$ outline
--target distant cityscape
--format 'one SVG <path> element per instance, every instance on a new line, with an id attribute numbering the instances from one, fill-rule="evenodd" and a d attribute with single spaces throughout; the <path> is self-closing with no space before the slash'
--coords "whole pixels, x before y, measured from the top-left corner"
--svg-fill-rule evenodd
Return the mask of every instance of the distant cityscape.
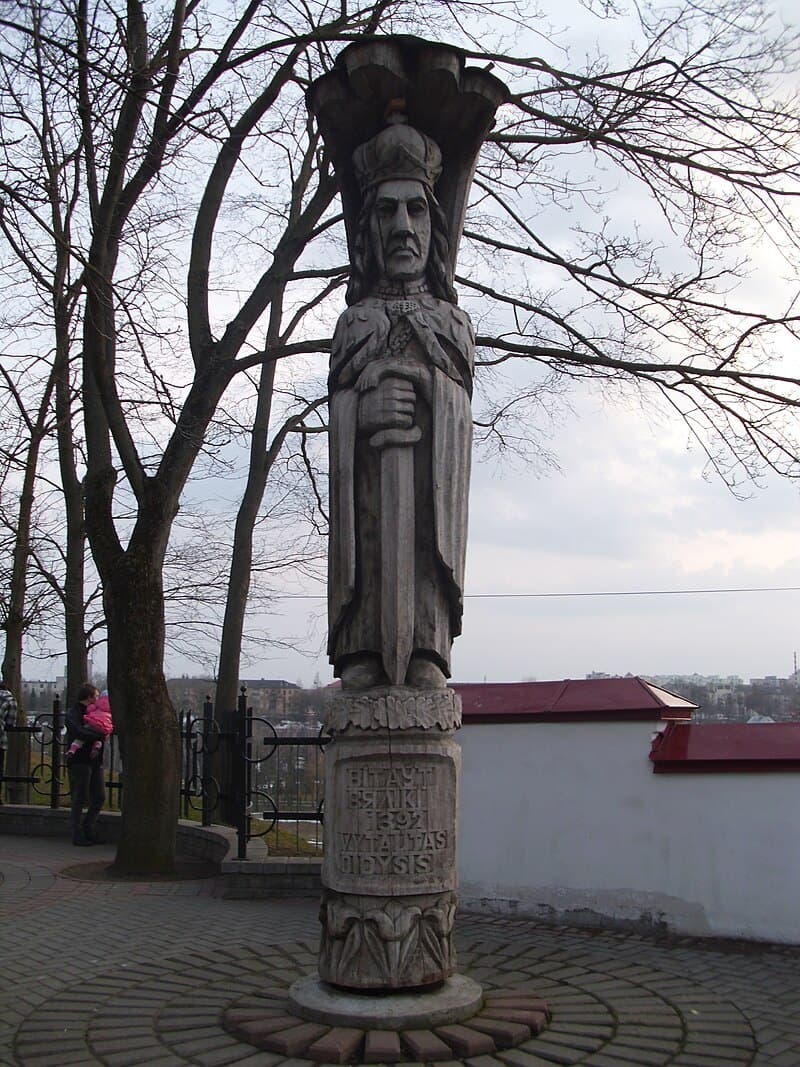
<path id="1" fill-rule="evenodd" d="M 655 684 L 690 700 L 700 706 L 692 720 L 699 722 L 800 721 L 800 670 L 786 677 L 773 675 L 745 680 L 735 674 L 726 676 L 693 674 L 640 675 Z M 322 720 L 327 686 L 306 689 L 285 679 L 243 679 L 247 692 L 247 702 L 256 715 L 267 719 L 275 725 L 303 723 L 310 730 L 317 730 Z M 214 696 L 214 681 L 210 678 L 185 677 L 168 679 L 168 688 L 175 707 L 201 714 L 204 701 Z M 56 694 L 63 700 L 65 679 L 61 677 L 50 681 L 23 681 L 22 701 L 24 709 L 31 714 L 50 711 Z M 618 676 L 602 672 L 592 672 L 584 676 L 588 679 L 603 679 Z M 636 676 L 629 672 L 626 677 Z"/>
<path id="2" fill-rule="evenodd" d="M 800 719 L 800 670 L 787 677 L 769 676 L 752 678 L 747 681 L 736 675 L 729 676 L 690 674 L 641 675 L 649 681 L 688 699 L 699 705 L 699 711 L 693 715 L 693 721 L 704 722 L 792 721 Z M 586 675 L 587 679 L 613 677 L 603 672 L 593 672 Z"/>

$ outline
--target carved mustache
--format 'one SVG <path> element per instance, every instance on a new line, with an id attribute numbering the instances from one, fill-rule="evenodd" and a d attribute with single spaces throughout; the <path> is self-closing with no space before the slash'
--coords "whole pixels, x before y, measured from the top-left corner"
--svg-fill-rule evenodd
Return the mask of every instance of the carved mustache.
<path id="1" fill-rule="evenodd" d="M 421 243 L 416 234 L 411 233 L 393 237 L 388 240 L 384 254 L 391 254 L 398 251 L 411 251 L 418 255 L 421 254 Z"/>

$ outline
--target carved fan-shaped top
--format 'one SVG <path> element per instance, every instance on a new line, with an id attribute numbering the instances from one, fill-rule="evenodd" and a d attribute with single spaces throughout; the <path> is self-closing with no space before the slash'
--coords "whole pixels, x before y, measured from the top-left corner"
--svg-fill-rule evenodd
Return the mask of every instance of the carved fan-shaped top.
<path id="1" fill-rule="evenodd" d="M 451 267 L 453 271 L 465 213 L 468 193 L 483 140 L 493 124 L 496 109 L 509 98 L 506 85 L 485 70 L 466 67 L 463 52 L 451 46 L 413 37 L 376 37 L 355 43 L 342 50 L 331 72 L 314 81 L 307 94 L 308 105 L 317 120 L 340 183 L 349 246 L 352 254 L 353 231 L 362 199 L 353 164 L 353 152 L 385 127 L 387 113 L 402 99 L 408 123 L 434 140 L 442 153 L 442 172 L 434 190 L 447 218 L 451 247 Z"/>

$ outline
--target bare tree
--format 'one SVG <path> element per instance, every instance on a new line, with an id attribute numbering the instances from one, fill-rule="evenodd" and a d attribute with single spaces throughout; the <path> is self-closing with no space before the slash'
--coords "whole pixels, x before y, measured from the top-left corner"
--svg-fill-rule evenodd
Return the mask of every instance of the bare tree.
<path id="1" fill-rule="evenodd" d="M 16 418 L 24 431 L 18 447 L 3 447 L 4 467 L 9 474 L 17 470 L 19 489 L 18 505 L 12 514 L 3 519 L 9 533 L 11 566 L 7 574 L 0 603 L 2 607 L 2 624 L 6 639 L 2 673 L 17 693 L 21 692 L 21 666 L 23 639 L 26 632 L 45 608 L 34 599 L 33 604 L 26 595 L 34 518 L 34 490 L 41 446 L 49 428 L 51 399 L 54 383 L 50 376 L 39 394 L 37 407 L 29 415 L 26 402 L 12 377 L 4 367 L 2 371 L 5 386 L 16 407 Z M 15 487 L 11 478 L 4 478 L 7 492 Z M 9 415 L 7 403 L 5 417 Z"/>
<path id="2" fill-rule="evenodd" d="M 304 432 L 310 419 L 323 403 L 324 396 L 313 399 L 294 397 L 293 409 L 278 420 L 274 435 L 270 438 L 270 424 L 274 417 L 276 360 L 263 363 L 258 384 L 256 407 L 250 434 L 248 478 L 236 519 L 224 619 L 221 636 L 216 694 L 218 710 L 234 708 L 239 683 L 241 654 L 253 561 L 253 535 L 270 473 L 289 435 Z M 293 332 L 303 325 L 310 312 L 344 283 L 347 274 L 341 269 L 319 272 L 323 281 L 330 272 L 330 280 L 323 287 L 294 306 L 284 323 L 284 301 L 289 283 L 300 280 L 294 270 L 296 255 L 293 248 L 293 258 L 285 263 L 282 277 L 277 270 L 276 296 L 271 302 L 266 334 L 265 351 L 281 351 L 291 344 Z M 299 216 L 310 186 L 316 179 L 316 160 L 320 151 L 318 136 L 312 128 L 310 117 L 304 121 L 305 143 L 299 146 L 299 165 L 292 187 L 286 222 L 290 227 Z"/>
<path id="3" fill-rule="evenodd" d="M 800 194 L 800 150 L 792 130 L 798 122 L 798 103 L 791 84 L 798 57 L 798 33 L 779 29 L 766 4 L 721 0 L 714 4 L 637 8 L 639 51 L 621 66 L 597 57 L 580 70 L 560 68 L 545 58 L 473 51 L 474 58 L 490 59 L 513 88 L 512 104 L 503 111 L 484 158 L 465 238 L 471 263 L 499 256 L 500 269 L 461 274 L 457 281 L 477 308 L 483 367 L 498 368 L 523 360 L 534 373 L 482 415 L 482 428 L 500 447 L 513 444 L 524 409 L 563 381 L 588 378 L 614 387 L 628 382 L 650 403 L 660 400 L 685 423 L 713 469 L 734 488 L 767 467 L 795 478 L 799 472 L 795 409 L 800 399 L 792 358 L 797 353 L 798 317 L 795 308 L 799 244 L 795 205 Z M 738 284 L 758 271 L 751 257 L 772 248 L 772 262 L 789 277 L 782 304 L 760 305 Z"/>

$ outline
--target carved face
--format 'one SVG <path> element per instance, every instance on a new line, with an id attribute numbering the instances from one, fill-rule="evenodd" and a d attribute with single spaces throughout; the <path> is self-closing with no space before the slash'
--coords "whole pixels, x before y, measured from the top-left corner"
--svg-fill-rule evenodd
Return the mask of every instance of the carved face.
<path id="1" fill-rule="evenodd" d="M 382 277 L 393 282 L 409 282 L 424 278 L 431 242 L 431 218 L 424 186 L 420 181 L 408 179 L 393 179 L 380 184 L 377 189 L 376 200 L 370 223 L 370 237 L 374 254 Z"/>

